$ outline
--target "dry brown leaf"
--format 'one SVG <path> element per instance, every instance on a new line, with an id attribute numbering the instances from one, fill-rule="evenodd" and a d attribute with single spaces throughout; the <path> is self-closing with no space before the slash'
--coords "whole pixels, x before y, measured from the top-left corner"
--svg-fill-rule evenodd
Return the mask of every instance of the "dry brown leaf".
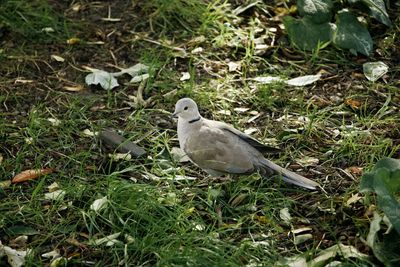
<path id="1" fill-rule="evenodd" d="M 361 167 L 356 166 L 353 166 L 346 168 L 346 172 L 347 171 L 352 174 L 358 175 L 362 175 L 363 168 Z"/>
<path id="2" fill-rule="evenodd" d="M 23 171 L 12 178 L 12 183 L 18 183 L 23 182 L 29 180 L 35 179 L 41 176 L 52 173 L 55 170 L 51 168 L 46 168 L 42 169 L 32 169 Z"/>
<path id="3" fill-rule="evenodd" d="M 361 108 L 359 107 L 363 104 L 360 101 L 349 98 L 345 100 L 345 104 L 348 105 L 353 108 L 356 109 Z"/>

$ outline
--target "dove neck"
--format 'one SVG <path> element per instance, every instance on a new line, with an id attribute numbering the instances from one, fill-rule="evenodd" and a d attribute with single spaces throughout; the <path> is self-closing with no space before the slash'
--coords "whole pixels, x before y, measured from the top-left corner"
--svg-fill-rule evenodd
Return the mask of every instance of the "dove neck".
<path id="1" fill-rule="evenodd" d="M 193 119 L 187 122 L 189 123 L 190 123 L 190 124 L 198 121 L 202 118 L 201 117 L 200 115 L 198 118 Z"/>

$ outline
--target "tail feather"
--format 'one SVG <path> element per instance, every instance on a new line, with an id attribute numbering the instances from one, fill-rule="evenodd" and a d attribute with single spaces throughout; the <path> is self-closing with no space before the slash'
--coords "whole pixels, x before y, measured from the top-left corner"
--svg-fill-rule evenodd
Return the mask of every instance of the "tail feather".
<path id="1" fill-rule="evenodd" d="M 301 187 L 313 190 L 317 190 L 315 189 L 320 186 L 317 182 L 313 181 L 298 174 L 288 170 L 266 159 L 262 162 L 262 163 L 264 167 L 266 167 L 272 170 L 277 173 L 281 174 L 284 181 Z"/>

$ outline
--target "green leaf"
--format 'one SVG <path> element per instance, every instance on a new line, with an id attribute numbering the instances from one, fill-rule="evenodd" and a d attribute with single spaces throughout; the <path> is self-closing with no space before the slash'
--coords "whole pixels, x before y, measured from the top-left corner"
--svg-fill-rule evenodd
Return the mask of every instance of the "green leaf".
<path id="1" fill-rule="evenodd" d="M 373 46 L 373 42 L 371 37 L 367 29 L 358 21 L 357 17 L 347 10 L 345 9 L 338 12 L 336 26 L 337 24 L 337 28 L 334 34 L 333 42 L 337 46 L 344 49 L 349 49 L 355 56 L 359 52 L 367 56 L 369 55 L 372 50 Z"/>
<path id="2" fill-rule="evenodd" d="M 370 14 L 373 17 L 380 22 L 390 27 L 392 23 L 389 17 L 386 9 L 384 0 L 351 0 L 350 3 L 362 2 L 363 3 L 369 8 Z"/>
<path id="3" fill-rule="evenodd" d="M 292 44 L 303 50 L 308 50 L 310 51 L 317 48 L 319 44 L 328 42 L 331 40 L 331 36 L 333 29 L 333 25 L 327 22 L 322 24 L 315 24 L 307 17 L 300 19 L 295 19 L 289 16 L 285 16 L 283 20 L 284 25 L 287 30 L 290 39 Z"/>
<path id="4" fill-rule="evenodd" d="M 400 256 L 398 248 L 400 247 L 400 235 L 395 231 L 391 231 L 388 233 L 382 234 L 381 230 L 381 226 L 382 216 L 375 211 L 374 216 L 371 222 L 370 227 L 369 233 L 367 237 L 367 245 L 372 248 L 374 254 L 376 258 L 380 260 L 384 265 L 390 267 L 399 266 L 400 262 Z"/>
<path id="5" fill-rule="evenodd" d="M 35 229 L 29 226 L 21 225 L 16 225 L 5 229 L 3 230 L 5 231 L 7 235 L 11 236 L 28 235 L 35 235 L 40 233 Z"/>
<path id="6" fill-rule="evenodd" d="M 331 16 L 331 10 L 333 6 L 332 1 L 330 0 L 298 0 L 297 3 L 297 7 L 299 12 L 301 16 L 308 16 L 311 21 L 317 24 L 323 23 L 326 22 L 330 22 Z"/>
<path id="7" fill-rule="evenodd" d="M 377 193 L 377 203 L 379 208 L 383 211 L 390 221 L 396 231 L 400 234 L 400 205 L 395 196 L 400 193 L 400 161 L 395 159 L 385 158 L 377 163 L 372 171 L 362 176 L 360 187 L 361 192 L 370 191 Z"/>

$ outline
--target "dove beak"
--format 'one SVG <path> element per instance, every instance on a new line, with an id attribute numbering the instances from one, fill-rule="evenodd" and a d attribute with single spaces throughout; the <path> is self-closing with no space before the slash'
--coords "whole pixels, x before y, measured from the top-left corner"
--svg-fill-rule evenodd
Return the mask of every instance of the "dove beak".
<path id="1" fill-rule="evenodd" d="M 175 113 L 171 114 L 171 118 L 178 118 L 178 114 L 181 112 L 173 112 Z"/>

